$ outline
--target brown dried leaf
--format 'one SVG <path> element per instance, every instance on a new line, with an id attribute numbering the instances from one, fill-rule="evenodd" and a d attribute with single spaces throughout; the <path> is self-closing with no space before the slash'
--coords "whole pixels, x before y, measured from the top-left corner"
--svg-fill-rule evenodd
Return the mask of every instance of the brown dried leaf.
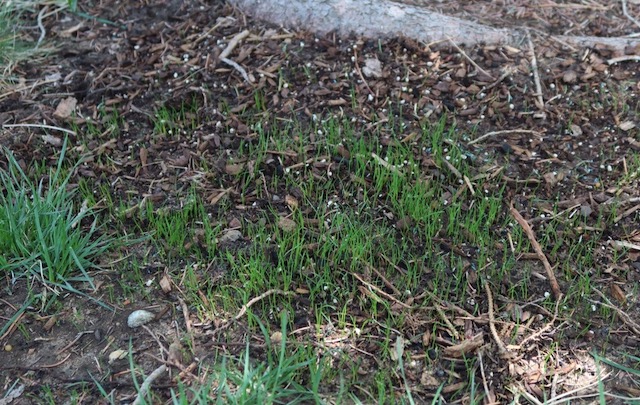
<path id="1" fill-rule="evenodd" d="M 225 172 L 228 174 L 233 175 L 237 175 L 241 173 L 244 168 L 244 164 L 227 164 L 225 167 Z"/>
<path id="2" fill-rule="evenodd" d="M 77 104 L 77 99 L 73 97 L 68 97 L 60 102 L 57 107 L 53 115 L 57 118 L 64 119 L 70 117 L 74 111 Z"/>
<path id="3" fill-rule="evenodd" d="M 470 339 L 465 340 L 457 345 L 451 346 L 444 348 L 444 354 L 455 358 L 459 358 L 466 354 L 471 353 L 484 344 L 484 340 L 482 332 L 474 336 Z"/>
<path id="4" fill-rule="evenodd" d="M 626 296 L 624 292 L 621 288 L 621 287 L 616 284 L 611 284 L 610 286 L 611 294 L 615 300 L 616 299 L 619 302 L 624 304 L 626 301 Z"/>
<path id="5" fill-rule="evenodd" d="M 172 291 L 171 280 L 167 274 L 163 274 L 163 275 L 159 282 L 161 288 L 164 293 L 167 294 Z"/>
<path id="6" fill-rule="evenodd" d="M 139 155 L 140 161 L 143 167 L 145 167 L 147 166 L 148 158 L 148 151 L 145 147 L 141 147 L 139 153 Z"/>
<path id="7" fill-rule="evenodd" d="M 278 227 L 284 231 L 287 232 L 291 232 L 295 230 L 297 226 L 296 222 L 288 218 L 284 217 L 280 217 L 278 223 Z"/>
<path id="8" fill-rule="evenodd" d="M 298 208 L 299 207 L 299 203 L 297 199 L 293 196 L 288 194 L 285 197 L 285 202 L 289 207 L 292 210 L 294 210 Z"/>
<path id="9" fill-rule="evenodd" d="M 570 84 L 575 83 L 577 80 L 577 74 L 576 72 L 572 70 L 569 70 L 564 73 L 562 78 L 563 82 Z"/>

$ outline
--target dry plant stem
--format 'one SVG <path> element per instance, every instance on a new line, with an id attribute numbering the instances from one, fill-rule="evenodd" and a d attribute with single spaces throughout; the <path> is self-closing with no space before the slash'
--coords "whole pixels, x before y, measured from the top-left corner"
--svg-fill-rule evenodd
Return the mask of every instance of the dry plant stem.
<path id="1" fill-rule="evenodd" d="M 40 366 L 37 368 L 44 369 L 55 368 L 66 362 L 71 356 L 71 353 L 69 353 L 64 359 L 56 363 Z"/>
<path id="2" fill-rule="evenodd" d="M 362 284 L 368 287 L 389 300 L 394 302 L 403 307 L 407 309 L 411 309 L 412 307 L 390 295 L 374 285 L 365 281 L 364 279 L 355 273 L 351 272 L 350 274 L 360 281 Z"/>
<path id="3" fill-rule="evenodd" d="M 447 327 L 452 336 L 457 340 L 460 340 L 460 336 L 458 332 L 447 316 L 444 312 L 442 308 L 444 306 L 449 306 L 441 300 L 441 299 L 431 292 L 425 290 L 424 293 L 415 298 L 417 300 L 426 294 L 434 302 L 433 306 L 439 316 L 441 320 Z M 460 308 L 453 306 L 459 311 L 457 312 L 464 311 L 466 315 L 473 316 Z"/>
<path id="4" fill-rule="evenodd" d="M 69 344 L 62 348 L 57 351 L 56 354 L 60 354 L 69 349 L 70 348 L 82 338 L 85 334 L 89 334 L 94 333 L 93 329 L 88 331 L 83 331 L 79 332 L 76 336 Z"/>
<path id="5" fill-rule="evenodd" d="M 386 161 L 376 154 L 376 153 L 372 152 L 371 155 L 379 164 L 393 172 L 401 176 L 403 176 L 402 172 L 398 170 L 398 168 L 391 164 Z"/>
<path id="6" fill-rule="evenodd" d="M 249 30 L 245 30 L 235 35 L 229 42 L 227 46 L 221 53 L 219 56 L 220 59 L 227 58 L 233 50 L 238 45 L 241 40 L 249 36 L 250 33 Z"/>
<path id="7" fill-rule="evenodd" d="M 240 65 L 233 61 L 227 58 L 220 58 L 221 61 L 229 65 L 238 71 L 247 82 L 251 83 L 253 82 L 244 69 Z"/>
<path id="8" fill-rule="evenodd" d="M 37 21 L 37 25 L 40 30 L 40 36 L 35 46 L 36 50 L 40 45 L 44 39 L 46 35 L 46 30 L 42 22 L 44 15 L 48 9 L 48 5 L 44 7 L 43 7 L 38 14 Z"/>
<path id="9" fill-rule="evenodd" d="M 618 248 L 626 248 L 640 251 L 640 245 L 639 245 L 624 241 L 613 241 L 609 242 L 615 247 Z"/>
<path id="10" fill-rule="evenodd" d="M 610 65 L 622 62 L 629 61 L 640 61 L 640 55 L 625 55 L 607 60 L 607 63 Z"/>
<path id="11" fill-rule="evenodd" d="M 375 268 L 374 266 L 367 264 L 367 267 L 377 275 L 389 289 L 391 289 L 394 293 L 395 294 L 399 296 L 401 295 L 401 293 L 391 282 L 387 280 L 387 278 L 382 275 L 380 271 Z"/>
<path id="12" fill-rule="evenodd" d="M 489 399 L 489 404 L 491 404 L 495 403 L 495 398 L 493 394 L 489 389 L 486 377 L 483 361 L 482 353 L 482 349 L 477 352 L 480 369 L 482 378 L 483 386 L 484 391 L 487 399 Z"/>
<path id="13" fill-rule="evenodd" d="M 288 296 L 295 296 L 296 294 L 290 291 L 285 291 L 278 289 L 271 289 L 248 301 L 247 304 L 243 305 L 237 315 L 232 318 L 232 320 L 228 320 L 226 321 L 212 333 L 215 336 L 217 332 L 221 331 L 229 327 L 231 323 L 238 320 L 244 316 L 244 315 L 251 306 L 270 295 L 277 294 Z"/>
<path id="14" fill-rule="evenodd" d="M 192 350 L 195 349 L 195 340 L 192 332 L 192 328 L 191 321 L 189 315 L 189 310 L 187 305 L 185 301 L 180 297 L 178 297 L 178 299 L 182 309 L 183 315 L 185 322 L 185 326 L 190 338 Z"/>
<path id="15" fill-rule="evenodd" d="M 547 117 L 544 111 L 544 102 L 542 94 L 542 90 L 538 68 L 537 60 L 534 47 L 529 31 L 527 29 L 526 34 L 531 54 L 531 68 L 533 72 L 534 81 L 536 89 L 537 104 L 538 108 L 541 112 L 543 118 Z"/>
<path id="16" fill-rule="evenodd" d="M 354 46 L 353 52 L 354 50 L 354 62 L 356 71 L 367 89 L 369 92 L 371 96 L 375 96 L 375 94 L 369 86 L 362 73 L 358 63 L 357 49 Z"/>
<path id="17" fill-rule="evenodd" d="M 542 133 L 534 130 L 516 129 L 511 130 L 507 130 L 495 131 L 489 132 L 467 143 L 467 145 L 472 145 L 479 142 L 483 141 L 483 140 L 496 135 L 508 134 L 512 133 L 517 134 L 532 134 L 538 136 L 542 136 Z"/>
<path id="18" fill-rule="evenodd" d="M 160 340 L 146 325 L 142 325 L 141 327 L 150 334 L 151 337 L 155 340 L 159 347 L 159 350 L 162 356 L 169 353 L 168 349 L 164 346 Z M 166 361 L 163 356 L 162 362 L 166 362 Z"/>
<path id="19" fill-rule="evenodd" d="M 2 126 L 4 127 L 2 128 L 24 127 L 28 127 L 39 128 L 55 130 L 67 133 L 71 135 L 76 136 L 77 135 L 75 131 L 69 130 L 64 128 L 43 124 L 6 124 Z"/>
<path id="20" fill-rule="evenodd" d="M 135 400 L 134 399 L 133 405 L 139 405 L 143 403 L 145 395 L 147 394 L 153 381 L 160 377 L 167 370 L 167 366 L 163 364 L 156 369 L 146 378 L 142 384 L 138 393 Z"/>
<path id="21" fill-rule="evenodd" d="M 626 0 L 621 0 L 623 13 L 625 17 L 626 17 L 633 23 L 637 26 L 640 27 L 640 22 L 630 15 L 627 8 L 627 4 Z"/>
<path id="22" fill-rule="evenodd" d="M 528 223 L 513 206 L 513 202 L 510 205 L 510 211 L 512 215 L 521 226 L 525 232 L 540 260 L 544 265 L 551 287 L 553 293 L 556 300 L 561 300 L 562 294 L 553 270 L 547 258 L 536 239 L 535 235 Z"/>
<path id="23" fill-rule="evenodd" d="M 601 304 L 606 306 L 615 311 L 622 320 L 631 330 L 634 333 L 638 336 L 640 336 L 640 326 L 625 312 L 611 303 L 611 302 L 602 292 L 595 288 L 593 290 L 606 302 Z"/>
<path id="24" fill-rule="evenodd" d="M 493 298 L 491 290 L 487 281 L 484 282 L 485 291 L 487 295 L 488 303 L 488 307 L 489 325 L 490 331 L 498 347 L 499 355 L 504 356 L 510 356 L 511 354 L 500 338 L 495 327 L 495 318 L 493 304 Z"/>
<path id="25" fill-rule="evenodd" d="M 518 350 L 522 349 L 525 344 L 526 343 L 540 336 L 548 330 L 553 326 L 557 318 L 559 308 L 560 300 L 557 299 L 554 312 L 553 317 L 547 324 L 539 330 L 523 339 L 518 345 L 508 346 L 511 349 Z"/>
<path id="26" fill-rule="evenodd" d="M 252 82 L 246 72 L 242 67 L 232 60 L 228 59 L 228 57 L 235 48 L 240 42 L 240 41 L 249 36 L 250 33 L 249 30 L 244 30 L 233 37 L 229 42 L 227 46 L 221 53 L 219 56 L 219 60 L 231 66 L 239 72 L 247 82 Z"/>
<path id="27" fill-rule="evenodd" d="M 466 59 L 479 71 L 481 72 L 491 80 L 496 80 L 493 76 L 483 69 L 464 52 L 450 37 L 446 37 L 449 41 L 461 54 Z"/>
<path id="28" fill-rule="evenodd" d="M 499 84 L 506 78 L 513 73 L 516 69 L 511 67 L 507 67 L 504 72 L 499 78 L 489 85 L 485 87 L 484 87 L 483 91 L 487 91 L 495 87 Z"/>

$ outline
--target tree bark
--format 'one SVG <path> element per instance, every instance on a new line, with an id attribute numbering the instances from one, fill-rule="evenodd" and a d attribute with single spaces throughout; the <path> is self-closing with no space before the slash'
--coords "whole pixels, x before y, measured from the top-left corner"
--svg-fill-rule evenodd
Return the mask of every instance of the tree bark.
<path id="1" fill-rule="evenodd" d="M 334 31 L 343 35 L 352 33 L 369 38 L 382 38 L 396 36 L 404 36 L 428 43 L 436 43 L 450 40 L 458 44 L 474 45 L 479 43 L 520 45 L 524 37 L 522 31 L 491 27 L 430 11 L 425 8 L 397 3 L 385 0 L 228 0 L 248 15 L 290 28 L 305 29 L 318 34 L 323 34 Z M 624 53 L 624 48 L 640 50 L 640 38 L 615 38 L 559 36 L 554 38 L 571 46 L 588 47 L 602 44 Z"/>

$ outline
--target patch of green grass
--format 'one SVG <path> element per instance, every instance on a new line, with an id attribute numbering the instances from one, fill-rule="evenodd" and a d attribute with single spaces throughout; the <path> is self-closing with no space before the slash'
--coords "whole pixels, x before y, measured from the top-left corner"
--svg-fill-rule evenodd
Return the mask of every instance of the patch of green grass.
<path id="1" fill-rule="evenodd" d="M 79 292 L 71 283 L 84 282 L 94 287 L 88 271 L 98 267 L 97 260 L 116 243 L 117 239 L 102 233 L 94 210 L 86 204 L 79 205 L 74 201 L 75 191 L 69 189 L 69 182 L 78 164 L 68 169 L 63 166 L 67 144 L 66 138 L 55 167 L 38 181 L 34 180 L 23 171 L 13 154 L 4 148 L 9 170 L 0 172 L 0 184 L 3 191 L 0 196 L 0 269 L 18 279 L 25 277 L 39 280 L 53 291 L 65 290 Z"/>
<path id="2" fill-rule="evenodd" d="M 45 56 L 52 52 L 53 48 L 46 42 L 46 38 L 42 36 L 42 32 L 34 31 L 30 38 L 24 33 L 31 31 L 27 27 L 37 26 L 37 12 L 44 2 L 36 0 L 22 0 L 18 1 L 4 1 L 0 3 L 0 84 L 7 84 L 15 81 L 12 75 L 14 67 L 19 63 L 26 60 L 33 62 L 38 58 Z M 30 39 L 37 38 L 37 40 Z"/>

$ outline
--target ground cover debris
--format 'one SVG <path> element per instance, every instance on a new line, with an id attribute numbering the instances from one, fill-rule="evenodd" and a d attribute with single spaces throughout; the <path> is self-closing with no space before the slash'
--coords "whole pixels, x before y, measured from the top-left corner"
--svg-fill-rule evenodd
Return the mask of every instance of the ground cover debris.
<path id="1" fill-rule="evenodd" d="M 555 2 L 534 13 L 526 6 L 506 11 L 531 27 L 531 41 L 520 46 L 426 44 L 407 38 L 379 40 L 295 32 L 252 20 L 224 2 L 168 1 L 161 6 L 135 2 L 77 4 L 75 9 L 42 5 L 32 15 L 50 6 L 41 22 L 54 52 L 7 65 L 0 92 L 1 170 L 7 174 L 14 163 L 44 196 L 57 190 L 51 173 L 61 173 L 69 205 L 84 215 L 69 218 L 68 227 L 109 241 L 109 249 L 91 257 L 92 264 L 55 282 L 39 274 L 57 274 L 54 262 L 32 260 L 30 269 L 16 270 L 22 262 L 6 253 L 16 237 L 7 225 L 13 207 L 4 184 L 0 225 L 0 273 L 3 277 L 0 312 L 0 401 L 32 403 L 175 403 L 202 400 L 241 403 L 556 403 L 600 400 L 627 403 L 639 398 L 640 247 L 638 178 L 640 173 L 640 69 L 632 57 L 624 60 L 605 46 L 579 50 L 536 34 L 536 29 L 565 34 L 568 18 L 579 35 L 626 35 L 636 29 L 620 9 L 595 2 Z M 472 11 L 483 24 L 510 24 L 493 13 L 482 13 L 481 2 L 449 2 L 460 15 Z M 144 321 L 128 325 L 129 315 L 143 309 Z M 638 4 L 627 2 L 627 13 L 638 13 Z"/>

